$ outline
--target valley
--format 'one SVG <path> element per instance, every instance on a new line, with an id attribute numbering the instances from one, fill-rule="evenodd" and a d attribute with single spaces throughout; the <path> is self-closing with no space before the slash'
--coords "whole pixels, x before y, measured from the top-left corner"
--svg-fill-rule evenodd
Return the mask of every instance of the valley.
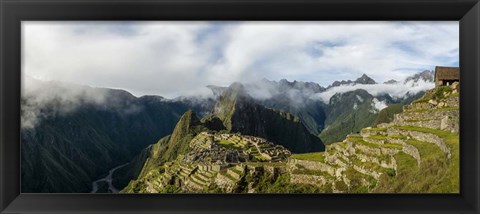
<path id="1" fill-rule="evenodd" d="M 114 172 L 119 169 L 128 165 L 128 163 L 116 167 L 110 170 L 109 171 L 108 175 L 105 177 L 92 182 L 92 189 L 91 193 L 98 193 L 99 191 L 99 186 L 103 187 L 102 190 L 102 192 L 114 193 L 118 193 L 118 189 L 115 187 L 114 187 L 112 183 L 113 179 L 112 177 Z M 106 187 L 105 185 L 106 183 Z"/>

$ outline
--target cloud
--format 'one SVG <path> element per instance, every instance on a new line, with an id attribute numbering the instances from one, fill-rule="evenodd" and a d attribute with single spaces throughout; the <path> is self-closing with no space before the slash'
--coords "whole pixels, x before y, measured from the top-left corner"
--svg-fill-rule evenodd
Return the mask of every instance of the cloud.
<path id="1" fill-rule="evenodd" d="M 402 79 L 411 74 L 427 69 L 432 69 L 436 65 L 458 65 L 459 57 L 459 31 L 458 22 L 247 22 L 27 22 L 23 22 L 23 52 L 22 68 L 24 73 L 38 79 L 69 82 L 97 87 L 119 88 L 127 90 L 138 96 L 149 94 L 161 95 L 170 98 L 186 94 L 207 93 L 204 88 L 207 85 L 226 86 L 236 81 L 250 82 L 266 78 L 272 80 L 284 79 L 315 82 L 325 86 L 336 80 L 354 79 L 364 73 L 380 82 L 392 79 Z"/>
<path id="2" fill-rule="evenodd" d="M 50 81 L 46 82 L 40 81 L 28 76 L 23 77 L 21 115 L 21 128 L 34 128 L 40 120 L 52 115 L 68 113 L 77 108 L 81 104 L 99 104 L 105 102 L 106 98 L 105 94 L 100 90 L 94 90 L 89 87 L 62 83 Z"/>
<path id="3" fill-rule="evenodd" d="M 361 102 L 363 102 L 364 101 L 362 97 L 358 95 L 356 95 L 357 99 Z"/>
<path id="4" fill-rule="evenodd" d="M 183 23 L 172 24 L 140 23 L 134 25 L 135 28 L 130 30 L 136 32 L 126 34 L 120 30 L 111 31 L 110 23 L 101 22 L 97 23 L 46 22 L 24 24 L 24 47 L 23 70 L 26 74 L 39 79 L 64 81 L 93 86 L 125 89 L 133 92 L 137 95 L 151 94 L 172 95 L 176 91 L 187 92 L 195 90 L 197 81 L 201 78 L 198 72 L 207 62 L 208 48 L 204 49 L 201 45 L 196 43 L 196 32 L 206 26 L 200 23 L 193 24 Z"/>
<path id="5" fill-rule="evenodd" d="M 133 96 L 126 91 L 97 88 L 70 83 L 54 81 L 41 81 L 24 75 L 22 83 L 21 118 L 21 125 L 22 129 L 30 129 L 35 127 L 41 120 L 59 115 L 64 115 L 72 112 L 76 110 L 80 107 L 90 106 L 104 110 L 115 111 L 123 115 L 129 114 L 133 114 L 142 110 L 142 107 L 136 104 L 133 100 Z"/>
<path id="6" fill-rule="evenodd" d="M 331 97 L 338 93 L 340 94 L 359 89 L 365 90 L 369 93 L 374 96 L 379 96 L 387 94 L 395 99 L 404 98 L 408 95 L 416 94 L 422 91 L 426 91 L 435 87 L 435 84 L 432 82 L 421 80 L 416 81 L 412 80 L 407 82 L 402 81 L 392 84 L 369 84 L 343 85 L 331 88 L 324 92 L 314 94 L 310 99 L 317 99 L 322 101 L 328 104 Z"/>
<path id="7" fill-rule="evenodd" d="M 384 102 L 386 101 L 379 101 L 378 99 L 374 98 L 372 100 L 372 105 L 371 103 L 373 110 L 372 114 L 373 113 L 376 113 L 389 106 Z"/>
<path id="8" fill-rule="evenodd" d="M 320 91 L 321 89 L 319 85 L 315 83 L 309 82 L 302 82 L 298 81 L 288 82 L 287 80 L 283 79 L 279 81 L 270 81 L 265 79 L 263 80 L 244 83 L 246 91 L 250 96 L 259 101 L 267 101 L 272 98 L 283 103 L 288 103 L 292 107 L 301 108 L 299 107 L 304 107 L 307 103 L 312 101 L 311 97 Z"/>

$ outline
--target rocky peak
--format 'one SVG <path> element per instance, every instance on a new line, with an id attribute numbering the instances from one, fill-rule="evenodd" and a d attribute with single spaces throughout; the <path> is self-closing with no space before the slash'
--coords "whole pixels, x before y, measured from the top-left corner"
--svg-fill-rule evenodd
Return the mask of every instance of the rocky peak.
<path id="1" fill-rule="evenodd" d="M 385 80 L 384 84 L 393 84 L 398 83 L 398 81 L 393 79 L 390 80 L 386 81 Z"/>
<path id="2" fill-rule="evenodd" d="M 207 85 L 206 87 L 210 89 L 212 92 L 215 98 L 217 98 L 228 88 L 226 87 L 217 86 L 213 85 Z"/>
<path id="3" fill-rule="evenodd" d="M 173 132 L 170 139 L 170 142 L 176 142 L 178 141 L 189 133 L 191 127 L 202 124 L 201 123 L 200 121 L 197 117 L 195 113 L 191 110 L 185 112 L 177 123 Z"/>
<path id="4" fill-rule="evenodd" d="M 248 94 L 244 85 L 238 82 L 233 82 L 229 87 L 224 90 L 221 96 L 224 99 L 236 100 L 240 98 L 248 99 L 252 99 L 251 98 Z"/>
<path id="5" fill-rule="evenodd" d="M 272 86 L 276 87 L 279 92 L 282 92 L 287 91 L 291 89 L 296 89 L 300 91 L 310 91 L 316 93 L 322 92 L 326 89 L 314 82 L 307 82 L 299 81 L 295 80 L 291 82 L 285 79 L 281 79 L 279 82 L 271 81 L 264 81 L 264 82 L 269 84 Z"/>
<path id="6" fill-rule="evenodd" d="M 365 74 L 362 75 L 362 76 L 358 78 L 354 81 L 350 80 L 344 81 L 346 80 L 339 81 L 335 81 L 328 87 L 326 88 L 328 89 L 332 87 L 336 87 L 341 85 L 356 84 L 376 84 L 376 82 L 371 78 Z"/>
<path id="7" fill-rule="evenodd" d="M 371 78 L 365 74 L 363 74 L 363 75 L 355 80 L 354 83 L 359 84 L 376 84 L 376 82 Z"/>
<path id="8" fill-rule="evenodd" d="M 231 130 L 231 118 L 235 111 L 239 108 L 238 106 L 244 103 L 254 103 L 253 99 L 247 94 L 245 87 L 241 83 L 235 82 L 225 89 L 217 101 L 214 106 L 213 114 L 221 120 L 224 124 L 227 129 Z"/>
<path id="9" fill-rule="evenodd" d="M 426 70 L 419 73 L 415 74 L 412 76 L 407 77 L 404 82 L 406 83 L 407 82 L 412 81 L 416 82 L 420 80 L 422 80 L 428 82 L 433 82 L 434 78 L 434 71 L 433 71 Z"/>

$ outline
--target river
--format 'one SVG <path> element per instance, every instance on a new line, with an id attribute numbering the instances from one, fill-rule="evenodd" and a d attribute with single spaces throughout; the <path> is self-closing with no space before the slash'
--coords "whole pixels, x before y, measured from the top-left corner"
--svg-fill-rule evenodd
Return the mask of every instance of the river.
<path id="1" fill-rule="evenodd" d="M 92 189 L 91 193 L 96 193 L 98 190 L 98 183 L 101 182 L 107 182 L 109 188 L 108 188 L 112 193 L 116 193 L 120 192 L 113 186 L 112 181 L 113 180 L 112 178 L 113 174 L 115 171 L 116 170 L 126 166 L 128 163 L 121 165 L 114 168 L 110 170 L 108 175 L 106 177 L 96 180 L 93 182 L 92 183 Z"/>

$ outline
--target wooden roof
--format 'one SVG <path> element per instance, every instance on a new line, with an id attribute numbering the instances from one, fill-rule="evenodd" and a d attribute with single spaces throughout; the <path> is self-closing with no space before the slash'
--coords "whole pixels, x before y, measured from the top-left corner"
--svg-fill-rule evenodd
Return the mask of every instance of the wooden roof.
<path id="1" fill-rule="evenodd" d="M 442 80 L 459 80 L 460 76 L 460 72 L 459 67 L 448 67 L 436 66 L 435 69 L 435 81 Z"/>

